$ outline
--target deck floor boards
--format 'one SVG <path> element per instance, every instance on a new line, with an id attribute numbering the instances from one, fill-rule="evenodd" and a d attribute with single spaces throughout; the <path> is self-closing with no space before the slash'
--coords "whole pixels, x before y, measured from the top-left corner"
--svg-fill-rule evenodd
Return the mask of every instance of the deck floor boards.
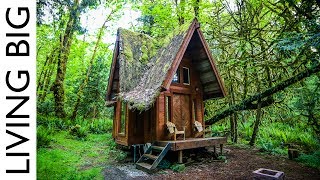
<path id="1" fill-rule="evenodd" d="M 166 145 L 164 144 L 171 143 L 172 145 L 171 150 L 174 151 L 182 150 L 187 149 L 192 149 L 202 147 L 217 146 L 223 144 L 224 144 L 227 142 L 227 138 L 225 137 L 212 137 L 210 138 L 188 138 L 184 140 L 168 141 L 158 141 L 157 144 L 161 146 Z"/>

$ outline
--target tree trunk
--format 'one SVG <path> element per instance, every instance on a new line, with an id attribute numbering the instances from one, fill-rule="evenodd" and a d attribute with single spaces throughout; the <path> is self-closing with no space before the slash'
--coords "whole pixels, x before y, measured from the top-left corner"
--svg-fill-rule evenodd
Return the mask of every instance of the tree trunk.
<path id="1" fill-rule="evenodd" d="M 76 0 L 71 10 L 66 28 L 63 38 L 61 40 L 60 48 L 58 58 L 58 62 L 56 78 L 52 86 L 52 90 L 54 95 L 55 109 L 55 113 L 57 117 L 63 118 L 67 117 L 64 109 L 64 82 L 66 73 L 67 63 L 68 57 L 70 52 L 70 48 L 72 43 L 73 35 L 75 31 L 75 28 L 77 24 L 77 18 L 79 18 L 79 0 Z"/>
<path id="2" fill-rule="evenodd" d="M 259 98 L 258 103 L 258 107 L 257 111 L 256 120 L 255 122 L 253 131 L 251 139 L 249 143 L 249 145 L 254 146 L 256 139 L 256 137 L 258 133 L 259 127 L 261 120 L 261 116 L 262 110 L 261 105 L 261 101 Z"/>
<path id="3" fill-rule="evenodd" d="M 286 80 L 281 82 L 275 86 L 269 88 L 262 92 L 249 97 L 242 101 L 238 104 L 234 105 L 231 107 L 217 114 L 211 118 L 205 121 L 207 125 L 211 125 L 228 116 L 237 111 L 243 110 L 247 110 L 248 108 L 249 107 L 253 105 L 253 102 L 267 97 L 273 95 L 273 94 L 283 90 L 289 86 L 307 77 L 311 76 L 311 75 L 320 71 L 320 64 L 316 62 L 313 66 L 308 68 L 302 72 Z M 261 108 L 263 107 L 262 105 Z"/>
<path id="4" fill-rule="evenodd" d="M 235 143 L 237 142 L 237 116 L 236 112 L 235 112 L 230 115 L 230 131 L 231 131 L 230 133 L 232 142 Z M 231 106 L 235 104 L 235 97 L 234 93 L 233 84 L 234 84 L 232 80 L 231 82 L 230 89 L 230 104 L 229 102 L 230 106 Z M 229 79 L 231 79 L 231 75 L 230 74 L 231 70 L 229 70 Z"/>
<path id="5" fill-rule="evenodd" d="M 102 38 L 103 32 L 104 29 L 106 24 L 110 19 L 114 11 L 111 11 L 111 12 L 106 19 L 103 24 L 100 28 L 98 34 L 97 40 L 95 46 L 92 56 L 90 60 L 89 66 L 87 70 L 86 76 L 78 91 L 77 95 L 77 99 L 72 113 L 71 119 L 73 120 L 76 118 L 79 107 L 83 93 L 84 88 L 86 87 L 88 82 L 92 67 L 93 66 L 97 51 L 98 48 Z"/>
<path id="6" fill-rule="evenodd" d="M 178 0 L 175 0 L 175 2 L 177 14 L 179 25 L 185 24 L 184 23 L 184 14 L 183 16 L 185 9 L 185 2 L 186 4 L 185 0 L 180 0 L 180 2 L 178 5 Z"/>
<path id="7" fill-rule="evenodd" d="M 46 96 L 49 89 L 49 86 L 51 82 L 52 74 L 53 76 L 53 71 L 55 68 L 57 63 L 56 52 L 57 49 L 55 47 L 51 52 L 46 58 L 46 60 L 38 78 L 37 91 L 38 100 L 39 102 L 43 102 Z"/>
<path id="8" fill-rule="evenodd" d="M 193 7 L 195 16 L 197 19 L 199 15 L 199 6 L 200 0 L 195 0 Z"/>

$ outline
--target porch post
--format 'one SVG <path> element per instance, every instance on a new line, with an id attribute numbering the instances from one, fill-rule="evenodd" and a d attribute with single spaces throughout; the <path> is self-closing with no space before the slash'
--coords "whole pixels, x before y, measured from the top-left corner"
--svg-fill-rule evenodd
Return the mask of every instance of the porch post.
<path id="1" fill-rule="evenodd" d="M 223 144 L 220 144 L 220 155 L 222 155 L 223 151 Z"/>
<path id="2" fill-rule="evenodd" d="M 183 157 L 182 150 L 179 150 L 178 153 L 178 163 L 182 164 L 183 162 Z"/>

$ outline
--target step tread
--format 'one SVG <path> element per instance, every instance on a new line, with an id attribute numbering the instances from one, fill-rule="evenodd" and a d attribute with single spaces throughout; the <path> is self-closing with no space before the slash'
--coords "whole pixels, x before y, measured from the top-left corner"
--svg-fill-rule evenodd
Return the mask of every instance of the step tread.
<path id="1" fill-rule="evenodd" d="M 158 158 L 158 156 L 150 154 L 145 154 L 142 156 L 144 156 L 150 159 L 154 160 Z"/>
<path id="2" fill-rule="evenodd" d="M 161 150 L 161 151 L 166 147 L 158 146 L 152 146 L 152 149 Z"/>
<path id="3" fill-rule="evenodd" d="M 146 169 L 150 170 L 152 166 L 153 165 L 143 162 L 139 162 L 141 163 L 137 163 L 135 164 Z"/>

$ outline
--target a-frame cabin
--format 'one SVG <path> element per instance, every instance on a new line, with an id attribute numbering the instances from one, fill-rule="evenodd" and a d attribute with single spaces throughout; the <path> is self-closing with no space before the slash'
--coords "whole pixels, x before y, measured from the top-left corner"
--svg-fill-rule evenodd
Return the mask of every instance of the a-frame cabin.
<path id="1" fill-rule="evenodd" d="M 226 142 L 226 138 L 204 138 L 205 129 L 204 114 L 204 105 L 203 101 L 214 98 L 221 98 L 226 95 L 225 88 L 214 61 L 209 48 L 201 31 L 196 18 L 192 22 L 176 29 L 163 40 L 156 40 L 144 34 L 133 32 L 123 29 L 118 30 L 111 68 L 107 93 L 107 105 L 114 106 L 113 137 L 118 144 L 128 146 L 138 144 L 152 143 L 158 146 L 163 146 L 162 150 L 170 143 L 169 149 L 175 151 L 200 147 L 218 145 L 222 144 Z M 146 165 L 149 169 L 155 167 Z M 176 134 L 182 134 L 180 137 Z M 176 139 L 177 136 L 181 138 Z"/>

